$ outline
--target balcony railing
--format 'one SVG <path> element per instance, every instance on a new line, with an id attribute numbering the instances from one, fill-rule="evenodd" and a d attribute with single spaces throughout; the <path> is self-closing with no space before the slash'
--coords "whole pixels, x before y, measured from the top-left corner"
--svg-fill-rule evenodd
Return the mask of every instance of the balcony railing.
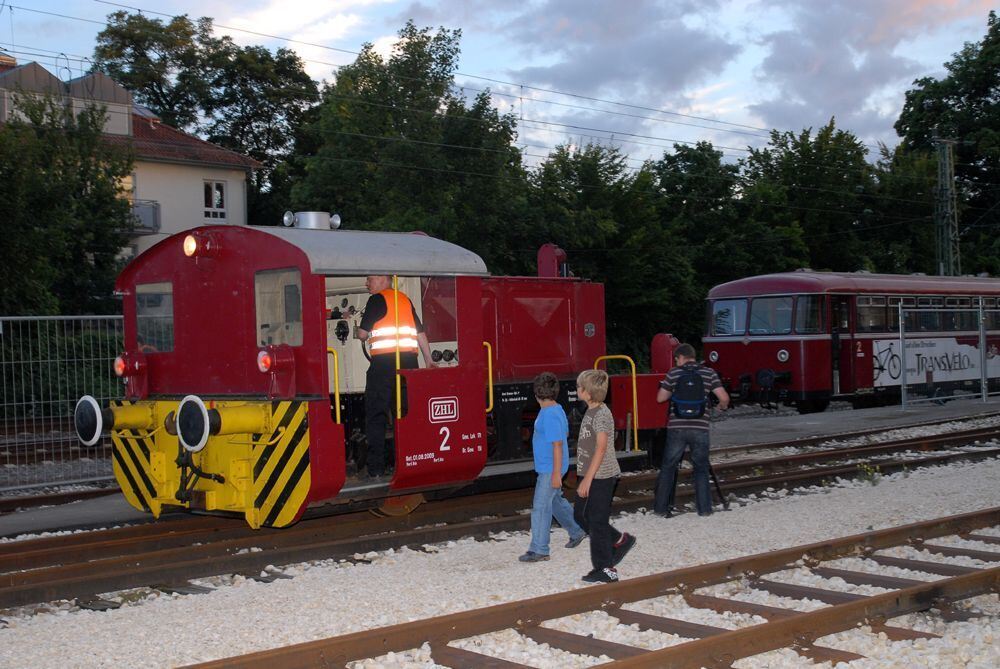
<path id="1" fill-rule="evenodd" d="M 154 234 L 159 232 L 161 227 L 160 218 L 160 206 L 158 201 L 146 200 L 134 200 L 132 209 L 135 220 L 134 234 Z"/>

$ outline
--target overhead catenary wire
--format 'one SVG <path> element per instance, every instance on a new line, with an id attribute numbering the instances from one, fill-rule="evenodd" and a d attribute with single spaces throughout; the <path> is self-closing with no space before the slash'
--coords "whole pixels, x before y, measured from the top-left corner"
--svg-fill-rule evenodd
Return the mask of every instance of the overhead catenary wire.
<path id="1" fill-rule="evenodd" d="M 348 54 L 357 55 L 358 52 L 350 50 L 297 40 L 285 37 L 245 29 L 213 24 L 218 27 L 245 33 L 286 41 L 290 43 L 296 43 Z M 653 108 L 610 100 L 605 100 L 598 98 L 591 99 L 612 104 L 672 114 L 719 123 L 733 125 L 740 125 L 708 118 L 682 114 L 678 112 L 669 112 Z M 130 9 L 138 12 L 169 17 L 174 17 L 175 15 L 104 0 L 93 0 L 96 2 L 125 9 Z M 99 21 L 39 10 L 29 8 L 17 7 L 26 11 L 40 13 L 72 20 L 78 20 L 105 25 L 110 25 L 105 21 Z M 587 100 L 588 96 L 580 95 L 536 87 L 525 84 L 523 88 L 547 91 L 557 94 L 579 97 Z M 925 181 L 933 181 L 934 177 L 920 177 L 909 175 L 897 175 L 898 178 Z M 799 163 L 802 165 L 806 165 L 829 170 L 844 169 L 823 164 L 809 163 Z M 466 76 L 504 83 L 500 80 L 495 80 L 477 75 L 461 74 Z M 624 131 L 598 129 L 598 131 L 622 135 Z M 326 63 L 332 67 L 339 68 L 348 66 L 344 64 L 334 64 Z M 730 150 L 745 152 L 751 149 L 730 148 Z M 766 131 L 767 129 L 750 126 L 745 127 L 762 131 Z M 665 119 L 649 119 L 669 123 L 674 123 Z M 548 103 L 544 100 L 532 99 L 532 102 Z M 605 113 L 601 110 L 595 109 L 591 111 L 599 113 Z M 490 95 L 498 94 L 494 91 L 489 90 Z M 686 141 L 686 143 L 694 144 L 698 141 Z M 718 128 L 717 131 L 728 132 L 722 128 Z M 779 131 L 783 132 L 793 132 L 791 131 Z"/>
<path id="2" fill-rule="evenodd" d="M 669 149 L 671 147 L 657 144 L 635 141 L 635 139 L 625 139 L 625 137 L 650 139 L 658 141 L 688 144 L 697 144 L 698 142 L 646 135 L 618 130 L 611 130 L 586 126 L 581 126 L 538 119 L 529 119 L 523 119 L 523 122 L 560 128 L 571 130 L 586 130 L 592 132 L 601 132 L 608 133 L 611 137 L 602 137 L 594 135 L 585 135 L 589 137 L 606 141 L 615 141 L 632 144 L 649 146 L 657 148 Z M 526 84 L 521 86 L 528 89 L 537 90 L 586 99 L 604 103 L 628 106 L 640 109 L 644 109 L 661 113 L 667 113 L 694 118 L 704 118 L 646 107 L 597 98 L 535 87 Z M 301 43 L 351 54 L 358 53 L 353 51 L 304 42 L 274 35 L 224 26 L 216 24 L 220 27 L 249 33 L 276 39 L 280 39 L 295 43 Z M 649 117 L 641 117 L 637 115 L 627 114 L 605 110 L 586 108 L 575 105 L 569 105 L 552 101 L 540 101 L 573 108 L 578 108 L 597 113 L 610 113 L 633 117 L 641 118 L 645 120 L 660 120 Z M 105 4 L 150 13 L 166 16 L 172 16 L 169 14 L 147 10 L 141 8 L 110 2 L 103 0 L 94 0 Z M 915 200 L 910 200 L 869 193 L 868 196 L 877 199 L 924 204 L 923 202 Z M 106 21 L 102 22 L 48 12 L 44 12 L 40 10 L 29 10 L 27 11 L 34 11 L 41 13 L 72 19 L 85 20 L 89 22 L 108 25 Z M 817 192 L 827 192 L 843 194 L 843 192 L 834 190 L 803 186 L 792 185 L 788 187 L 795 189 L 800 188 L 806 190 L 811 190 Z M 506 85 L 520 85 L 501 80 L 475 75 L 464 74 L 461 76 L 466 76 L 494 82 Z M 751 149 L 743 149 L 736 147 L 731 147 L 716 145 L 712 144 L 712 147 L 730 151 L 743 152 L 747 152 Z M 933 177 L 917 177 L 909 175 L 896 175 L 899 177 L 910 179 L 925 180 L 930 181 Z M 826 169 L 845 169 L 840 167 L 823 164 L 815 164 L 814 166 Z M 552 149 L 547 145 L 528 145 L 524 145 L 536 148 L 543 148 Z M 529 129 L 533 129 L 545 132 L 547 130 L 534 126 L 528 126 Z M 687 175 L 694 178 L 701 176 L 707 178 L 713 178 L 706 175 Z M 545 158 L 545 157 L 525 153 L 528 157 Z M 636 159 L 626 156 L 625 160 L 638 161 L 641 159 Z M 713 122 L 718 122 L 725 123 L 714 119 L 704 119 Z M 482 150 L 482 147 L 468 147 L 471 149 Z M 329 64 L 334 67 L 343 67 L 343 65 Z M 500 94 L 495 91 L 488 91 L 492 94 Z M 762 128 L 754 129 L 763 131 L 767 129 Z M 60 55 L 65 56 L 61 51 Z M 864 173 L 868 173 L 867 169 Z"/>

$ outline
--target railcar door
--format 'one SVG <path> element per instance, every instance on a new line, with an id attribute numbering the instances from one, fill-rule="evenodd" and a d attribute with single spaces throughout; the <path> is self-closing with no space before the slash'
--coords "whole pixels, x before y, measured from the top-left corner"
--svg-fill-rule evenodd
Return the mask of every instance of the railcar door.
<path id="1" fill-rule="evenodd" d="M 395 468 L 391 489 L 405 489 L 472 480 L 477 477 L 486 463 L 487 453 L 486 430 L 487 349 L 483 344 L 481 279 L 472 277 L 423 279 L 421 288 L 425 327 L 437 366 L 425 369 L 400 370 L 405 388 L 406 414 L 395 423 Z"/>
<path id="2" fill-rule="evenodd" d="M 852 296 L 842 295 L 833 295 L 831 302 L 831 337 L 832 373 L 833 385 L 832 392 L 834 396 L 854 391 L 855 341 L 853 327 L 853 319 Z"/>

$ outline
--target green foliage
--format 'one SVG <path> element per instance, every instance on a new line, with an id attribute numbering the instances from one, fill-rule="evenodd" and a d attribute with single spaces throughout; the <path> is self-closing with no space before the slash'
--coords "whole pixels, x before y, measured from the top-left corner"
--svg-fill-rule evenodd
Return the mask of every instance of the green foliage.
<path id="1" fill-rule="evenodd" d="M 113 78 L 133 93 L 137 102 L 148 107 L 166 123 L 180 129 L 192 129 L 198 120 L 199 110 L 210 91 L 210 55 L 222 44 L 212 36 L 212 19 L 201 18 L 195 24 L 185 15 L 174 17 L 168 22 L 120 10 L 108 15 L 107 27 L 98 34 L 95 50 L 95 67 Z"/>
<path id="2" fill-rule="evenodd" d="M 864 241 L 875 185 L 871 167 L 866 158 L 867 150 L 853 133 L 836 129 L 833 119 L 814 136 L 810 128 L 798 133 L 772 131 L 769 145 L 763 149 L 752 149 L 741 165 L 745 196 L 743 201 L 753 219 L 765 223 L 774 232 L 781 232 L 788 246 L 786 259 L 775 258 L 775 265 L 760 267 L 766 271 L 783 271 L 791 268 L 786 260 L 797 259 L 801 250 L 800 241 L 808 249 L 807 266 L 819 270 L 848 271 L 872 268 Z"/>
<path id="3" fill-rule="evenodd" d="M 130 206 L 119 185 L 131 172 L 131 158 L 123 151 L 101 140 L 105 111 L 90 107 L 74 116 L 68 108 L 50 99 L 38 99 L 15 95 L 15 105 L 26 114 L 27 121 L 12 120 L 0 126 L 0 235 L 5 241 L 0 247 L 0 314 L 20 315 L 110 312 L 116 308 L 110 298 L 115 277 L 120 267 L 118 256 L 134 223 Z"/>
<path id="4" fill-rule="evenodd" d="M 276 225 L 288 203 L 291 185 L 288 166 L 301 124 L 318 99 L 318 88 L 305 71 L 301 59 L 290 49 L 282 48 L 273 53 L 261 46 L 238 47 L 229 37 L 213 38 L 212 19 L 204 17 L 193 23 L 187 16 L 174 17 L 167 23 L 141 15 L 118 11 L 108 16 L 108 27 L 98 35 L 95 56 L 96 66 L 132 92 L 136 101 L 150 108 L 167 124 L 191 132 L 200 132 L 211 142 L 250 156 L 263 164 L 248 179 L 248 223 Z"/>
<path id="5" fill-rule="evenodd" d="M 873 486 L 877 486 L 882 476 L 879 465 L 872 465 L 868 463 L 862 463 L 858 465 L 859 477 Z"/>
<path id="6" fill-rule="evenodd" d="M 399 33 L 399 40 L 386 61 L 367 43 L 354 63 L 339 70 L 336 82 L 323 90 L 323 101 L 316 121 L 304 130 L 306 137 L 315 142 L 315 152 L 305 160 L 304 174 L 292 191 L 296 207 L 338 211 L 353 228 L 421 231 L 464 244 L 490 261 L 507 253 L 494 234 L 518 216 L 519 202 L 522 206 L 523 171 L 518 150 L 511 145 L 515 137 L 513 117 L 496 112 L 486 92 L 468 103 L 451 89 L 459 51 L 460 31 L 417 29 L 411 21 Z"/>
<path id="7" fill-rule="evenodd" d="M 68 326 L 56 318 L 27 323 L 9 323 L 0 337 L 0 359 L 7 361 L 8 368 L 5 372 L 4 402 L 10 411 L 9 417 L 16 419 L 71 416 L 77 399 L 86 393 L 102 400 L 122 397 L 123 386 L 112 370 L 114 358 L 124 347 L 120 329 L 109 328 L 100 321 L 88 321 Z"/>
<path id="8" fill-rule="evenodd" d="M 962 198 L 959 223 L 962 237 L 962 271 L 966 272 L 1000 274 L 1000 190 L 1000 20 L 992 10 L 988 17 L 986 34 L 979 43 L 968 43 L 945 64 L 948 74 L 941 80 L 926 76 L 914 82 L 914 88 L 907 92 L 904 107 L 895 128 L 903 139 L 902 150 L 910 154 L 927 155 L 933 150 L 935 137 L 955 140 L 956 181 Z"/>
<path id="9" fill-rule="evenodd" d="M 289 188 L 286 163 L 291 156 L 298 130 L 308 111 L 318 101 L 318 90 L 298 56 L 291 49 L 278 49 L 274 54 L 260 46 L 237 47 L 226 39 L 207 55 L 213 73 L 208 94 L 201 102 L 201 113 L 209 119 L 202 124 L 209 141 L 252 157 L 263 165 L 250 176 L 248 187 L 248 220 L 251 225 L 277 224 L 288 204 Z"/>

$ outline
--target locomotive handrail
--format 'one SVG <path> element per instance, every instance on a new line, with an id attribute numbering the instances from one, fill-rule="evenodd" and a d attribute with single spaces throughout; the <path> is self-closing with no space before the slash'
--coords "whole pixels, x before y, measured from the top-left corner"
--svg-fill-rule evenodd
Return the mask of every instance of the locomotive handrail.
<path id="1" fill-rule="evenodd" d="M 487 349 L 488 388 L 489 404 L 486 409 L 487 414 L 493 410 L 494 400 L 494 393 L 492 369 L 492 347 L 490 343 L 486 341 L 482 341 L 483 344 Z"/>
<path id="2" fill-rule="evenodd" d="M 631 368 L 632 389 L 633 411 L 633 421 L 632 425 L 633 431 L 633 451 L 639 451 L 638 432 L 638 413 L 637 386 L 636 365 L 631 357 L 624 355 L 605 355 L 597 358 L 594 363 L 594 369 L 597 369 L 600 362 L 613 359 L 624 360 L 628 362 Z"/>
<path id="3" fill-rule="evenodd" d="M 398 276 L 394 274 L 392 277 L 394 316 L 394 326 L 396 331 L 395 340 L 395 388 L 396 410 L 396 420 L 402 419 L 402 413 L 401 409 L 402 401 L 401 377 L 400 372 L 401 363 L 400 358 L 400 341 L 398 313 L 398 306 L 399 302 L 398 297 Z"/>
<path id="4" fill-rule="evenodd" d="M 334 365 L 334 381 L 335 409 L 336 423 L 340 424 L 341 420 L 340 409 L 339 373 L 339 356 L 337 351 L 331 347 L 327 349 L 328 354 L 332 354 Z"/>

